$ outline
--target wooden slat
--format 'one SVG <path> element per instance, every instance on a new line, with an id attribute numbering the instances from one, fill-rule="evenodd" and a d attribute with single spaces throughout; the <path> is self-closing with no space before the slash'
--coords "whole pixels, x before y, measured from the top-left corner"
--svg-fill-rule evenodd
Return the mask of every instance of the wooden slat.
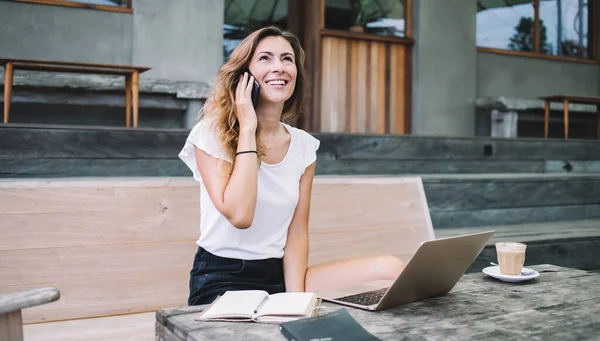
<path id="1" fill-rule="evenodd" d="M 406 85 L 405 78 L 406 74 L 405 65 L 405 46 L 399 45 L 391 45 L 391 53 L 396 55 L 397 68 L 394 76 L 396 83 L 396 93 L 393 95 L 397 98 L 396 103 L 396 107 L 395 116 L 396 125 L 393 128 L 395 133 L 399 134 L 403 134 L 406 132 L 405 121 L 405 103 L 407 99 L 405 89 Z"/>
<path id="2" fill-rule="evenodd" d="M 322 47 L 323 57 L 321 61 L 321 86 L 325 89 L 330 89 L 333 85 L 331 61 L 333 46 L 333 39 L 323 38 L 323 45 Z M 320 121 L 321 131 L 330 131 L 329 122 L 329 118 L 334 114 L 331 112 L 332 104 L 332 92 L 328 91 L 321 91 L 321 123 Z"/>
<path id="3" fill-rule="evenodd" d="M 187 241 L 129 244 L 120 244 L 89 246 L 79 246 L 33 249 L 8 250 L 0 251 L 1 265 L 3 275 L 0 281 L 0 287 L 5 288 L 19 285 L 24 282 L 35 284 L 47 283 L 51 279 L 55 280 L 63 298 L 66 294 L 59 284 L 84 279 L 102 278 L 107 279 L 120 279 L 143 276 L 150 272 L 167 272 L 182 266 L 190 267 L 195 247 L 195 238 Z M 52 259 L 51 263 L 43 262 Z M 186 254 L 180 251 L 186 249 Z"/>
<path id="4" fill-rule="evenodd" d="M 389 113 L 388 111 L 390 126 L 389 128 L 391 133 L 401 134 L 405 133 L 405 104 L 406 98 L 405 85 L 405 47 L 400 45 L 389 45 L 390 67 L 390 82 L 389 87 L 390 91 L 389 104 Z"/>
<path id="5" fill-rule="evenodd" d="M 367 72 L 368 74 L 368 49 L 369 41 L 359 41 L 357 44 L 357 81 L 356 83 L 358 92 L 356 100 L 356 109 L 357 113 L 356 120 L 356 132 L 361 133 L 367 132 L 367 119 L 369 107 L 367 106 L 368 102 L 367 98 L 369 93 Z"/>
<path id="6" fill-rule="evenodd" d="M 367 131 L 370 133 L 376 133 L 378 124 L 377 119 L 377 113 L 378 83 L 379 78 L 378 71 L 378 60 L 377 47 L 378 43 L 374 42 L 369 43 L 368 70 L 368 92 L 367 117 L 368 127 Z"/>
<path id="7" fill-rule="evenodd" d="M 412 72 L 413 68 L 412 63 L 412 53 L 413 47 L 409 46 L 404 49 L 405 58 L 404 87 L 404 106 L 403 104 L 404 112 L 404 134 L 411 134 L 412 132 Z"/>
<path id="8" fill-rule="evenodd" d="M 386 64 L 385 47 L 385 43 L 371 42 L 369 50 L 369 63 L 368 67 L 369 79 L 367 83 L 368 100 L 367 113 L 366 113 L 368 125 L 367 133 L 376 133 L 381 134 L 385 133 L 385 94 L 387 90 L 385 82 L 386 77 L 385 72 Z"/>
<path id="9" fill-rule="evenodd" d="M 53 64 L 33 63 L 29 63 L 13 62 L 15 69 L 22 70 L 44 71 L 53 72 L 76 73 L 92 73 L 96 74 L 119 75 L 126 75 L 130 74 L 134 72 L 134 70 L 128 69 L 111 68 L 89 67 L 83 67 L 67 65 Z"/>
<path id="10" fill-rule="evenodd" d="M 5 235 L 0 240 L 0 250 L 29 249 L 47 247 L 63 247 L 71 245 L 103 245 L 110 244 L 189 240 L 197 237 L 199 230 L 199 224 L 188 225 L 192 221 L 199 221 L 198 206 L 189 202 L 184 206 L 180 207 L 170 204 L 165 208 L 160 208 L 158 204 L 148 203 L 156 208 L 145 210 L 142 205 L 123 203 L 122 208 L 115 208 L 114 213 L 107 213 L 107 211 L 83 209 L 79 210 L 51 212 L 53 211 L 22 213 L 0 214 Z M 195 191 L 188 191 L 191 196 L 196 195 Z"/>
<path id="11" fill-rule="evenodd" d="M 24 326 L 24 331 L 27 341 L 79 341 L 83 340 L 90 341 L 150 341 L 155 340 L 155 329 L 156 315 L 153 311 L 149 313 L 131 314 L 127 315 L 88 319 L 55 322 L 51 323 L 31 324 Z"/>
<path id="12" fill-rule="evenodd" d="M 75 1 L 55 0 L 13 0 L 20 2 L 41 4 L 48 5 L 79 8 L 97 10 L 117 12 L 126 13 L 134 13 L 129 2 L 127 8 L 117 6 L 101 5 L 79 2 Z"/>
<path id="13" fill-rule="evenodd" d="M 349 121 L 352 99 L 352 89 L 357 89 L 351 82 L 354 73 L 350 74 L 347 69 L 351 68 L 350 64 L 352 59 L 348 59 L 348 50 L 352 55 L 352 47 L 349 42 L 343 39 L 333 38 L 323 38 L 323 57 L 322 84 L 324 84 L 321 96 L 321 131 L 326 132 L 343 132 L 347 130 L 349 126 Z"/>
<path id="14" fill-rule="evenodd" d="M 136 70 L 140 72 L 140 73 L 151 69 L 150 67 L 146 67 L 130 65 L 114 64 L 93 63 L 77 62 L 54 60 L 35 59 L 13 58 L 0 58 L 0 64 L 4 64 L 8 62 L 12 62 L 26 64 L 39 64 L 61 66 L 66 66 L 86 68 L 116 69 L 124 69 L 133 71 Z"/>
<path id="15" fill-rule="evenodd" d="M 343 65 L 340 59 L 346 60 L 346 48 L 345 43 L 337 39 L 331 39 L 331 49 L 330 54 L 332 59 L 329 63 L 329 72 L 332 79 L 331 86 L 328 91 L 330 98 L 328 111 L 324 114 L 329 116 L 328 132 L 338 132 L 343 131 L 342 119 L 345 114 L 344 110 L 345 106 L 343 94 L 345 93 L 346 84 L 343 80 L 345 79 L 345 70 L 341 69 L 336 63 Z"/>
<path id="16" fill-rule="evenodd" d="M 389 59 L 389 82 L 387 85 L 389 90 L 388 103 L 388 110 L 386 114 L 388 119 L 388 133 L 395 133 L 396 121 L 397 118 L 395 114 L 400 100 L 397 96 L 398 91 L 396 79 L 398 70 L 398 61 L 397 59 L 398 55 L 394 51 L 392 45 L 387 45 L 387 50 L 386 52 Z"/>
<path id="17" fill-rule="evenodd" d="M 3 188 L 0 198 L 0 218 L 5 235 L 0 240 L 0 250 L 7 250 L 49 247 L 62 247 L 76 245 L 105 245 L 109 244 L 191 240 L 198 236 L 199 223 L 188 225 L 192 221 L 199 222 L 199 199 L 197 195 L 199 190 L 196 184 L 190 183 L 186 186 L 174 187 L 120 187 L 116 185 L 112 188 L 105 183 L 97 187 L 75 187 Z M 136 182 L 142 186 L 145 182 Z"/>
<path id="18" fill-rule="evenodd" d="M 378 86 L 377 109 L 377 133 L 382 134 L 386 133 L 386 105 L 385 101 L 386 95 L 385 96 L 386 88 L 386 48 L 385 44 L 379 44 L 377 53 L 378 55 Z"/>
<path id="19" fill-rule="evenodd" d="M 349 93 L 350 97 L 350 101 L 349 116 L 347 116 L 349 119 L 349 132 L 356 134 L 357 130 L 358 102 L 359 92 L 364 89 L 364 84 L 359 84 L 359 72 L 358 68 L 359 60 L 358 49 L 359 41 L 353 40 L 349 42 L 350 46 L 350 59 L 349 63 L 350 71 L 350 78 L 348 83 L 350 84 L 350 89 Z"/>
<path id="20" fill-rule="evenodd" d="M 138 245 L 119 245 L 7 251 L 0 251 L 0 272 L 4 274 L 0 280 L 0 293 L 14 292 L 44 286 L 56 286 L 61 292 L 61 299 L 50 304 L 24 310 L 23 317 L 25 322 L 54 321 L 58 320 L 139 312 L 151 311 L 167 306 L 179 306 L 185 304 L 187 296 L 187 283 L 195 249 L 194 241 L 174 243 L 150 243 Z"/>
<path id="21" fill-rule="evenodd" d="M 336 124 L 333 131 L 338 132 L 345 132 L 349 122 L 346 119 L 347 113 L 349 109 L 347 99 L 350 95 L 345 86 L 349 81 L 349 75 L 345 67 L 349 61 L 347 52 L 349 48 L 349 42 L 342 39 L 336 39 L 337 43 L 337 59 L 339 65 L 334 64 L 336 67 L 336 72 L 338 83 L 335 89 L 331 89 L 336 95 L 336 104 L 337 108 L 332 112 L 336 112 L 335 119 Z M 344 66 L 343 68 L 339 66 Z"/>

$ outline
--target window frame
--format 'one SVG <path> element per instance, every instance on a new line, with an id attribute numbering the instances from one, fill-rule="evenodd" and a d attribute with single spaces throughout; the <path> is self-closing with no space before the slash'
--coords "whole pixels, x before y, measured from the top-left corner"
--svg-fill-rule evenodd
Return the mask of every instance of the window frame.
<path id="1" fill-rule="evenodd" d="M 8 0 L 10 1 L 24 3 L 29 3 L 46 5 L 64 7 L 79 8 L 104 11 L 126 13 L 133 14 L 132 0 L 127 0 L 126 7 L 93 4 L 85 3 L 74 0 Z"/>
<path id="2" fill-rule="evenodd" d="M 600 64 L 600 60 L 598 58 L 598 46 L 597 42 L 598 26 L 598 2 L 593 0 L 589 0 L 588 5 L 589 20 L 591 20 L 591 30 L 588 31 L 588 44 L 591 44 L 591 58 L 582 58 L 558 55 L 553 55 L 540 52 L 540 32 L 539 27 L 540 21 L 539 10 L 540 0 L 531 0 L 534 7 L 534 51 L 530 52 L 526 51 L 518 51 L 506 49 L 483 47 L 477 46 L 476 49 L 479 52 L 483 52 L 532 58 L 573 62 L 592 64 Z"/>
<path id="3" fill-rule="evenodd" d="M 403 37 L 382 35 L 369 33 L 353 32 L 345 30 L 331 29 L 325 27 L 325 16 L 326 0 L 321 0 L 321 12 L 320 33 L 324 36 L 353 37 L 357 39 L 380 41 L 395 42 L 403 43 L 411 45 L 414 44 L 412 27 L 413 25 L 413 0 L 403 0 L 405 15 L 405 33 Z"/>

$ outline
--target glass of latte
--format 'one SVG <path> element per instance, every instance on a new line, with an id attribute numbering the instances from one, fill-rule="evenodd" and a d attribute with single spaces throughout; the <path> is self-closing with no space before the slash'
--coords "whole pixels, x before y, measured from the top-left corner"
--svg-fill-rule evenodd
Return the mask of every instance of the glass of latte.
<path id="1" fill-rule="evenodd" d="M 500 272 L 505 275 L 513 275 L 517 276 L 521 274 L 525 259 L 526 244 L 515 242 L 499 242 L 495 244 L 497 253 L 497 260 L 500 268 Z"/>

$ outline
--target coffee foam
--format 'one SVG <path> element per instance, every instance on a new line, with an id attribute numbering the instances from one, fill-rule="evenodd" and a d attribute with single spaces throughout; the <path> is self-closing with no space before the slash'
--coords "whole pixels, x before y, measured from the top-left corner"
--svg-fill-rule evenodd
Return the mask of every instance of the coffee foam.
<path id="1" fill-rule="evenodd" d="M 499 242 L 501 243 L 496 243 L 496 247 L 498 251 L 505 253 L 520 253 L 525 251 L 526 247 L 526 245 L 521 243 L 513 242 Z"/>

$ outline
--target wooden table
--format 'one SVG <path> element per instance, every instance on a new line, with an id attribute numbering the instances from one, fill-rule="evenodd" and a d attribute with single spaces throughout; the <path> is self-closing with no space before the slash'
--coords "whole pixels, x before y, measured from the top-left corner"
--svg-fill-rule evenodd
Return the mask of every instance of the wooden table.
<path id="1" fill-rule="evenodd" d="M 14 70 L 24 70 L 54 72 L 117 75 L 125 76 L 126 106 L 126 125 L 128 128 L 131 124 L 131 109 L 133 106 L 133 126 L 138 127 L 139 89 L 139 74 L 151 69 L 148 67 L 143 67 L 127 65 L 106 64 L 84 63 L 69 62 L 49 60 L 40 60 L 11 58 L 0 58 L 0 65 L 4 66 L 5 71 L 4 76 L 4 123 L 8 123 L 9 117 L 12 92 Z"/>
<path id="2" fill-rule="evenodd" d="M 545 101 L 545 121 L 544 119 L 545 138 L 548 138 L 549 123 L 550 105 L 551 102 L 563 102 L 564 131 L 564 138 L 568 139 L 569 105 L 569 103 L 590 104 L 595 104 L 597 112 L 597 135 L 600 140 L 600 97 L 581 96 L 567 95 L 562 94 L 560 95 L 555 95 L 551 96 L 539 97 L 541 99 Z"/>
<path id="3" fill-rule="evenodd" d="M 600 274 L 552 265 L 530 266 L 539 271 L 541 276 L 533 280 L 519 283 L 505 283 L 478 273 L 464 275 L 456 286 L 449 294 L 405 305 L 379 312 L 370 312 L 346 307 L 356 320 L 371 333 L 383 340 L 544 340 L 598 340 L 600 336 Z M 158 310 L 156 325 L 157 340 L 166 341 L 248 340 L 285 340 L 275 324 L 211 322 L 197 322 L 194 317 L 204 306 Z M 324 303 L 329 312 L 341 309 L 339 305 Z"/>

